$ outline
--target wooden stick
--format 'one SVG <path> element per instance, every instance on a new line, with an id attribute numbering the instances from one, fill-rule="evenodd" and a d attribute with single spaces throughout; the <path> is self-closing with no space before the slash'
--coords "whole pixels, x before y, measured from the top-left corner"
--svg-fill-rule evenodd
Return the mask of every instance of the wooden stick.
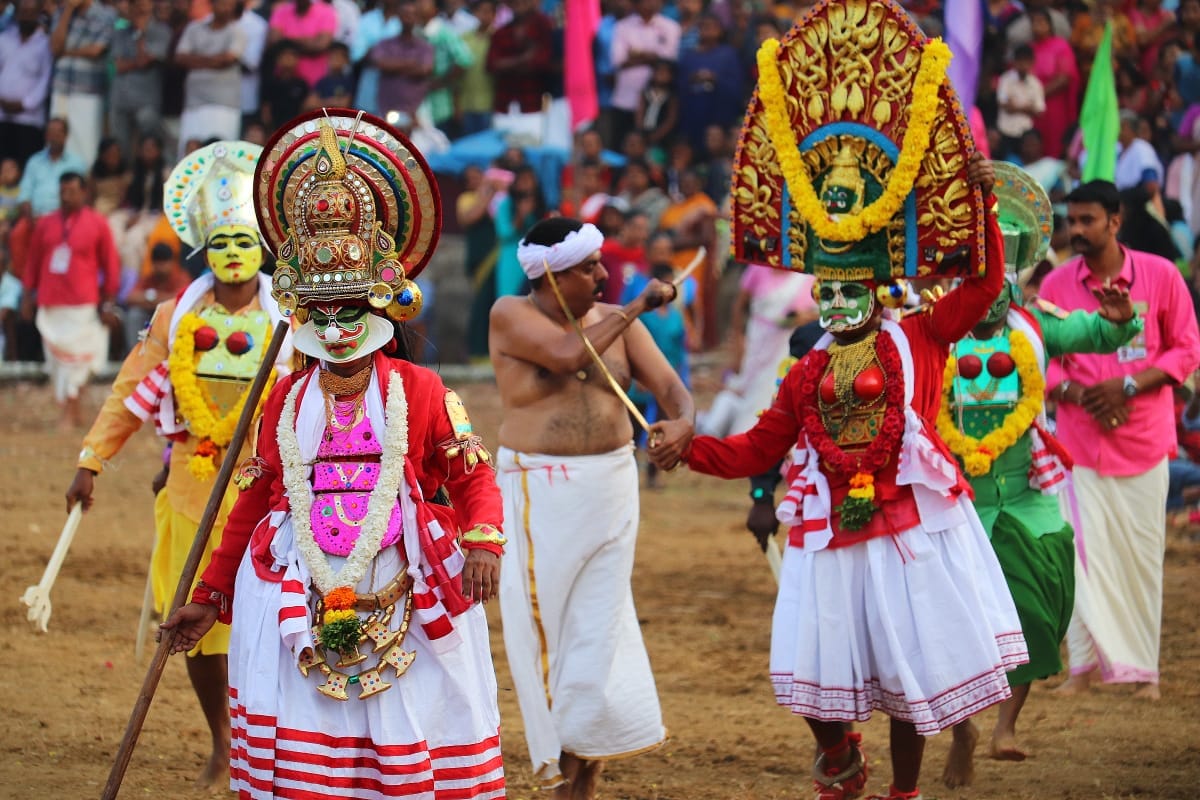
<path id="1" fill-rule="evenodd" d="M 604 376 L 614 392 L 623 403 L 637 422 L 645 431 L 649 431 L 650 425 L 643 415 L 614 377 L 586 335 L 580 323 L 570 310 L 547 263 L 546 264 L 546 276 L 560 307 L 571 323 L 592 360 Z"/>
<path id="2" fill-rule="evenodd" d="M 205 550 L 243 444 L 247 436 L 261 396 L 289 327 L 288 321 L 280 321 L 276 326 L 259 370 L 248 392 L 245 404 L 217 475 L 168 612 L 167 617 L 186 602 L 201 559 Z M 105 800 L 115 800 L 170 652 L 170 636 L 162 636 L 148 670 L 101 797 Z"/>
<path id="3" fill-rule="evenodd" d="M 777 585 L 780 583 L 780 575 L 782 563 L 782 556 L 774 535 L 769 535 L 764 546 L 764 552 L 765 556 Z"/>
<path id="4" fill-rule="evenodd" d="M 677 289 L 682 286 L 683 282 L 697 269 L 704 260 L 707 252 L 705 247 L 701 246 L 698 250 L 696 255 L 684 270 L 673 279 L 672 283 Z"/>

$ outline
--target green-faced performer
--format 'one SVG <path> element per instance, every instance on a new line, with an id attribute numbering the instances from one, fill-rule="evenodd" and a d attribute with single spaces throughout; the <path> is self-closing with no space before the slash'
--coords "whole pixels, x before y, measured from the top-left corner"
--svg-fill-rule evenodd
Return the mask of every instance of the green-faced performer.
<path id="1" fill-rule="evenodd" d="M 1066 486 L 1071 466 L 1069 455 L 1047 430 L 1044 409 L 1046 359 L 1077 353 L 1112 353 L 1135 336 L 1142 328 L 1126 290 L 1113 287 L 1098 292 L 1099 312 L 1066 312 L 1038 299 L 1028 307 L 1021 306 L 1016 273 L 1039 262 L 1047 250 L 1051 225 L 1051 206 L 1042 188 L 1028 175 L 1012 165 L 997 163 L 995 193 L 999 200 L 1008 284 L 982 321 L 954 349 L 946 367 L 937 431 L 961 462 L 974 490 L 976 510 L 988 533 L 1015 602 L 1031 660 L 1008 674 L 1013 696 L 1001 704 L 989 750 L 994 759 L 1020 761 L 1028 754 L 1016 741 L 1016 720 L 1034 682 L 1062 671 L 1059 647 L 1071 618 L 1074 593 L 1074 543 L 1072 526 L 1064 521 L 1056 494 Z M 970 719 L 954 727 L 955 738 L 943 777 L 949 787 L 970 783 L 973 772 L 973 751 L 979 734 Z"/>

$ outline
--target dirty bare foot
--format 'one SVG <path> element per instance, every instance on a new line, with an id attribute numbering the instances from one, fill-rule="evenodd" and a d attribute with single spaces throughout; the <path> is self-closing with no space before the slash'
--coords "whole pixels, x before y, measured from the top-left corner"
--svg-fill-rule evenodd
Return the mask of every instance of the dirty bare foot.
<path id="1" fill-rule="evenodd" d="M 1072 674 L 1059 686 L 1052 690 L 1052 694 L 1057 696 L 1068 697 L 1084 693 L 1090 691 L 1093 672 L 1088 673 Z"/>
<path id="2" fill-rule="evenodd" d="M 573 789 L 572 800 L 594 800 L 600 774 L 604 766 L 602 762 L 585 760 L 581 763 L 573 783 Z"/>
<path id="3" fill-rule="evenodd" d="M 1146 700 L 1156 701 L 1161 699 L 1161 693 L 1158 683 L 1146 683 L 1140 684 L 1140 688 L 1133 694 L 1133 697 Z"/>
<path id="4" fill-rule="evenodd" d="M 991 742 L 990 755 L 992 759 L 1004 761 L 1024 761 L 1029 755 L 1028 751 L 1019 745 L 1014 734 L 995 732 Z"/>
<path id="5" fill-rule="evenodd" d="M 223 749 L 215 749 L 204 767 L 195 781 L 196 789 L 227 788 L 229 784 L 229 747 L 227 743 Z"/>
<path id="6" fill-rule="evenodd" d="M 956 788 L 970 785 L 974 778 L 974 753 L 979 737 L 978 727 L 969 719 L 954 726 L 952 742 L 942 776 L 943 783 L 949 788 Z"/>

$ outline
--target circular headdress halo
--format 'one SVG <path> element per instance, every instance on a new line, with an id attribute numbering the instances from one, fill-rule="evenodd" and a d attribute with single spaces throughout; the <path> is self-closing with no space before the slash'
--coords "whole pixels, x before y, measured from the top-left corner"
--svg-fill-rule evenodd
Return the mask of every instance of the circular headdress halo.
<path id="1" fill-rule="evenodd" d="M 998 201 L 998 217 L 1005 240 L 1006 261 L 1014 265 L 1017 273 L 1040 262 L 1047 255 L 1053 230 L 1053 207 L 1045 190 L 1030 174 L 1015 165 L 1005 162 L 994 162 L 995 182 L 993 191 Z M 1008 249 L 1016 247 L 1016 252 L 1008 255 Z"/>
<path id="2" fill-rule="evenodd" d="M 441 226 L 441 206 L 436 180 L 424 158 L 407 138 L 378 117 L 350 109 L 324 108 L 300 115 L 275 132 L 264 148 L 255 173 L 254 193 L 255 207 L 264 240 L 278 259 L 273 288 L 281 308 L 288 314 L 300 306 L 324 302 L 367 303 L 397 319 L 407 315 L 404 309 L 390 307 L 419 295 L 411 279 L 421 272 L 435 249 Z"/>

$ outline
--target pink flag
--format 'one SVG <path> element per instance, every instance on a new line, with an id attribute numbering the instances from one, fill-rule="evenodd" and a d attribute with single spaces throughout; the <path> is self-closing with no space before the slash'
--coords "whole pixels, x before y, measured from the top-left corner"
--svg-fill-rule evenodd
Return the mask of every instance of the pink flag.
<path id="1" fill-rule="evenodd" d="M 564 86 L 571 112 L 572 128 L 577 130 L 582 126 L 595 120 L 598 115 L 598 104 L 593 51 L 593 45 L 601 16 L 599 0 L 566 0 L 564 35 L 564 55 L 565 63 Z"/>

